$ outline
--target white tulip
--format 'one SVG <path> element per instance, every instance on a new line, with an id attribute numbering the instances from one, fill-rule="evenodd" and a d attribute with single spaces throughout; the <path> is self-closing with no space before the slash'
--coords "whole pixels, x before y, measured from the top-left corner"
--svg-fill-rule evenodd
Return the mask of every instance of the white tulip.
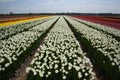
<path id="1" fill-rule="evenodd" d="M 78 78 L 82 78 L 82 76 L 81 72 L 78 72 Z"/>

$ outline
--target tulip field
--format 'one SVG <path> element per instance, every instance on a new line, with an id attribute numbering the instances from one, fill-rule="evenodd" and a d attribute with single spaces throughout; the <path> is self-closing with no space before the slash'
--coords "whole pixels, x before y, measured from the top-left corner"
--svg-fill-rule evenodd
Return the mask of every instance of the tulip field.
<path id="1" fill-rule="evenodd" d="M 41 18 L 48 17 L 44 15 L 40 15 L 42 16 L 0 16 L 0 27 L 8 26 L 17 24 L 21 23 L 26 22 L 37 20 Z"/>
<path id="2" fill-rule="evenodd" d="M 104 25 L 117 29 L 120 29 L 120 16 L 78 16 L 80 15 L 76 16 L 78 15 L 72 17 L 78 18 L 92 22 Z"/>
<path id="3" fill-rule="evenodd" d="M 39 18 L 24 22 L 15 24 L 7 25 L 0 27 L 0 80 L 120 80 L 120 31 L 118 28 L 116 29 L 112 27 L 108 27 L 107 25 L 95 23 L 88 20 L 81 19 L 74 16 L 44 16 L 43 18 Z"/>

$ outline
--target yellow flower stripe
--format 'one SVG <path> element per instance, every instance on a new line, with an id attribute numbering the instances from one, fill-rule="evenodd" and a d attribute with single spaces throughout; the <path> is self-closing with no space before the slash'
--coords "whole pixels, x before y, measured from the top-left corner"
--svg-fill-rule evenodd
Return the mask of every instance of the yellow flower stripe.
<path id="1" fill-rule="evenodd" d="M 40 17 L 29 19 L 22 20 L 16 21 L 18 20 L 10 22 L 0 23 L 0 27 L 3 27 L 13 25 L 22 23 L 27 22 L 28 22 L 41 19 L 46 18 L 51 16 L 43 16 L 45 17 Z"/>

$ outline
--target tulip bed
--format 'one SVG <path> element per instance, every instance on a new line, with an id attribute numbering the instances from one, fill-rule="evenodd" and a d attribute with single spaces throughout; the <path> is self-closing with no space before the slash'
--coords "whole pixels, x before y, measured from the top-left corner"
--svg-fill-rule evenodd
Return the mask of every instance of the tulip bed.
<path id="1" fill-rule="evenodd" d="M 26 70 L 25 75 L 27 80 L 102 80 L 101 76 L 102 78 L 106 80 L 120 80 L 120 30 L 119 30 L 94 23 L 83 20 L 78 19 L 68 16 L 53 16 L 42 19 L 33 21 L 5 27 L 0 28 L 0 80 L 10 80 L 15 77 L 18 69 L 20 69 L 21 65 L 26 63 L 25 61 L 32 55 L 31 62 L 28 59 L 28 63 L 31 65 L 24 68 Z"/>
<path id="2" fill-rule="evenodd" d="M 27 67 L 26 70 L 27 74 L 28 72 L 28 76 L 27 80 L 93 80 L 95 79 L 95 75 L 93 71 L 93 66 L 90 61 L 85 55 L 82 50 L 80 44 L 79 46 L 79 42 L 77 41 L 69 27 L 65 21 L 63 17 L 61 17 L 55 25 L 50 31 L 44 41 L 42 45 L 38 48 L 36 53 L 35 54 L 34 58 L 31 63 L 31 67 Z"/>
<path id="3" fill-rule="evenodd" d="M 74 20 L 75 20 L 90 27 L 94 29 L 98 29 L 97 30 L 109 35 L 110 35 L 117 40 L 120 41 L 120 30 L 111 28 L 100 24 L 98 24 L 91 22 L 79 19 L 74 18 Z M 72 19 L 73 19 L 73 18 L 72 17 Z"/>
<path id="4" fill-rule="evenodd" d="M 40 37 L 44 34 L 48 32 L 46 32 L 52 25 L 53 24 L 54 24 L 58 18 L 59 17 L 53 17 L 53 19 L 49 20 L 49 19 L 48 17 L 48 21 L 41 24 L 39 24 L 43 21 L 36 21 L 30 23 L 33 23 L 35 25 L 36 23 L 41 25 L 37 25 L 27 31 L 22 32 L 8 38 L 9 39 L 0 40 L 0 80 L 8 80 L 17 68 L 19 64 L 21 64 L 28 55 L 30 55 L 29 53 L 31 52 L 33 48 L 37 45 L 36 42 L 40 40 L 38 39 L 42 39 L 44 37 Z M 23 27 L 19 28 L 22 30 Z M 31 26 L 29 25 L 26 26 L 30 26 L 28 28 Z M 11 31 L 10 35 L 12 33 Z M 10 28 L 12 28 L 11 26 Z M 14 26 L 13 28 L 15 28 Z M 9 32 L 9 29 L 8 30 Z"/>
<path id="5" fill-rule="evenodd" d="M 77 15 L 79 16 L 71 16 L 73 17 L 84 20 L 95 23 L 103 25 L 106 25 L 106 27 L 111 27 L 112 28 L 119 29 L 120 31 L 120 20 L 119 16 L 106 16 L 108 15 L 104 16 L 81 16 Z"/>
<path id="6" fill-rule="evenodd" d="M 93 59 L 95 64 L 99 66 L 101 68 L 101 72 L 102 71 L 104 76 L 109 80 L 119 80 L 120 78 L 120 42 L 114 38 L 110 35 L 107 34 L 107 32 L 108 32 L 112 33 L 113 31 L 113 35 L 120 36 L 120 31 L 118 30 L 113 29 L 113 30 L 106 27 L 106 28 L 101 26 L 95 27 L 97 26 L 91 26 L 93 27 L 102 29 L 106 31 L 106 33 L 102 33 L 104 32 L 97 30 L 99 29 L 94 29 L 73 19 L 74 18 L 66 17 L 65 18 L 67 22 L 71 28 L 73 32 L 76 36 L 79 41 L 80 41 L 82 45 L 84 45 L 86 51 L 89 52 L 89 57 L 90 55 Z M 88 24 L 89 23 L 84 21 L 84 23 Z M 114 32 L 115 30 L 116 32 L 116 33 Z"/>
<path id="7" fill-rule="evenodd" d="M 38 20 L 33 21 L 20 24 L 9 26 L 5 27 L 1 27 L 0 30 L 0 40 L 2 40 L 10 37 L 19 33 L 29 30 L 29 29 L 41 24 L 42 23 L 51 19 L 53 18 L 51 16 L 50 18 L 46 18 Z"/>

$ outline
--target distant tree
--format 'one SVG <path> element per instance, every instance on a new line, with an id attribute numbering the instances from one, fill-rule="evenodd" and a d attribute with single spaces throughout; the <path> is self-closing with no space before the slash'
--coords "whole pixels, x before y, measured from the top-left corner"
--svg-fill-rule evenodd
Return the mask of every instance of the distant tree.
<path id="1" fill-rule="evenodd" d="M 13 12 L 8 13 L 11 15 L 13 15 Z"/>

